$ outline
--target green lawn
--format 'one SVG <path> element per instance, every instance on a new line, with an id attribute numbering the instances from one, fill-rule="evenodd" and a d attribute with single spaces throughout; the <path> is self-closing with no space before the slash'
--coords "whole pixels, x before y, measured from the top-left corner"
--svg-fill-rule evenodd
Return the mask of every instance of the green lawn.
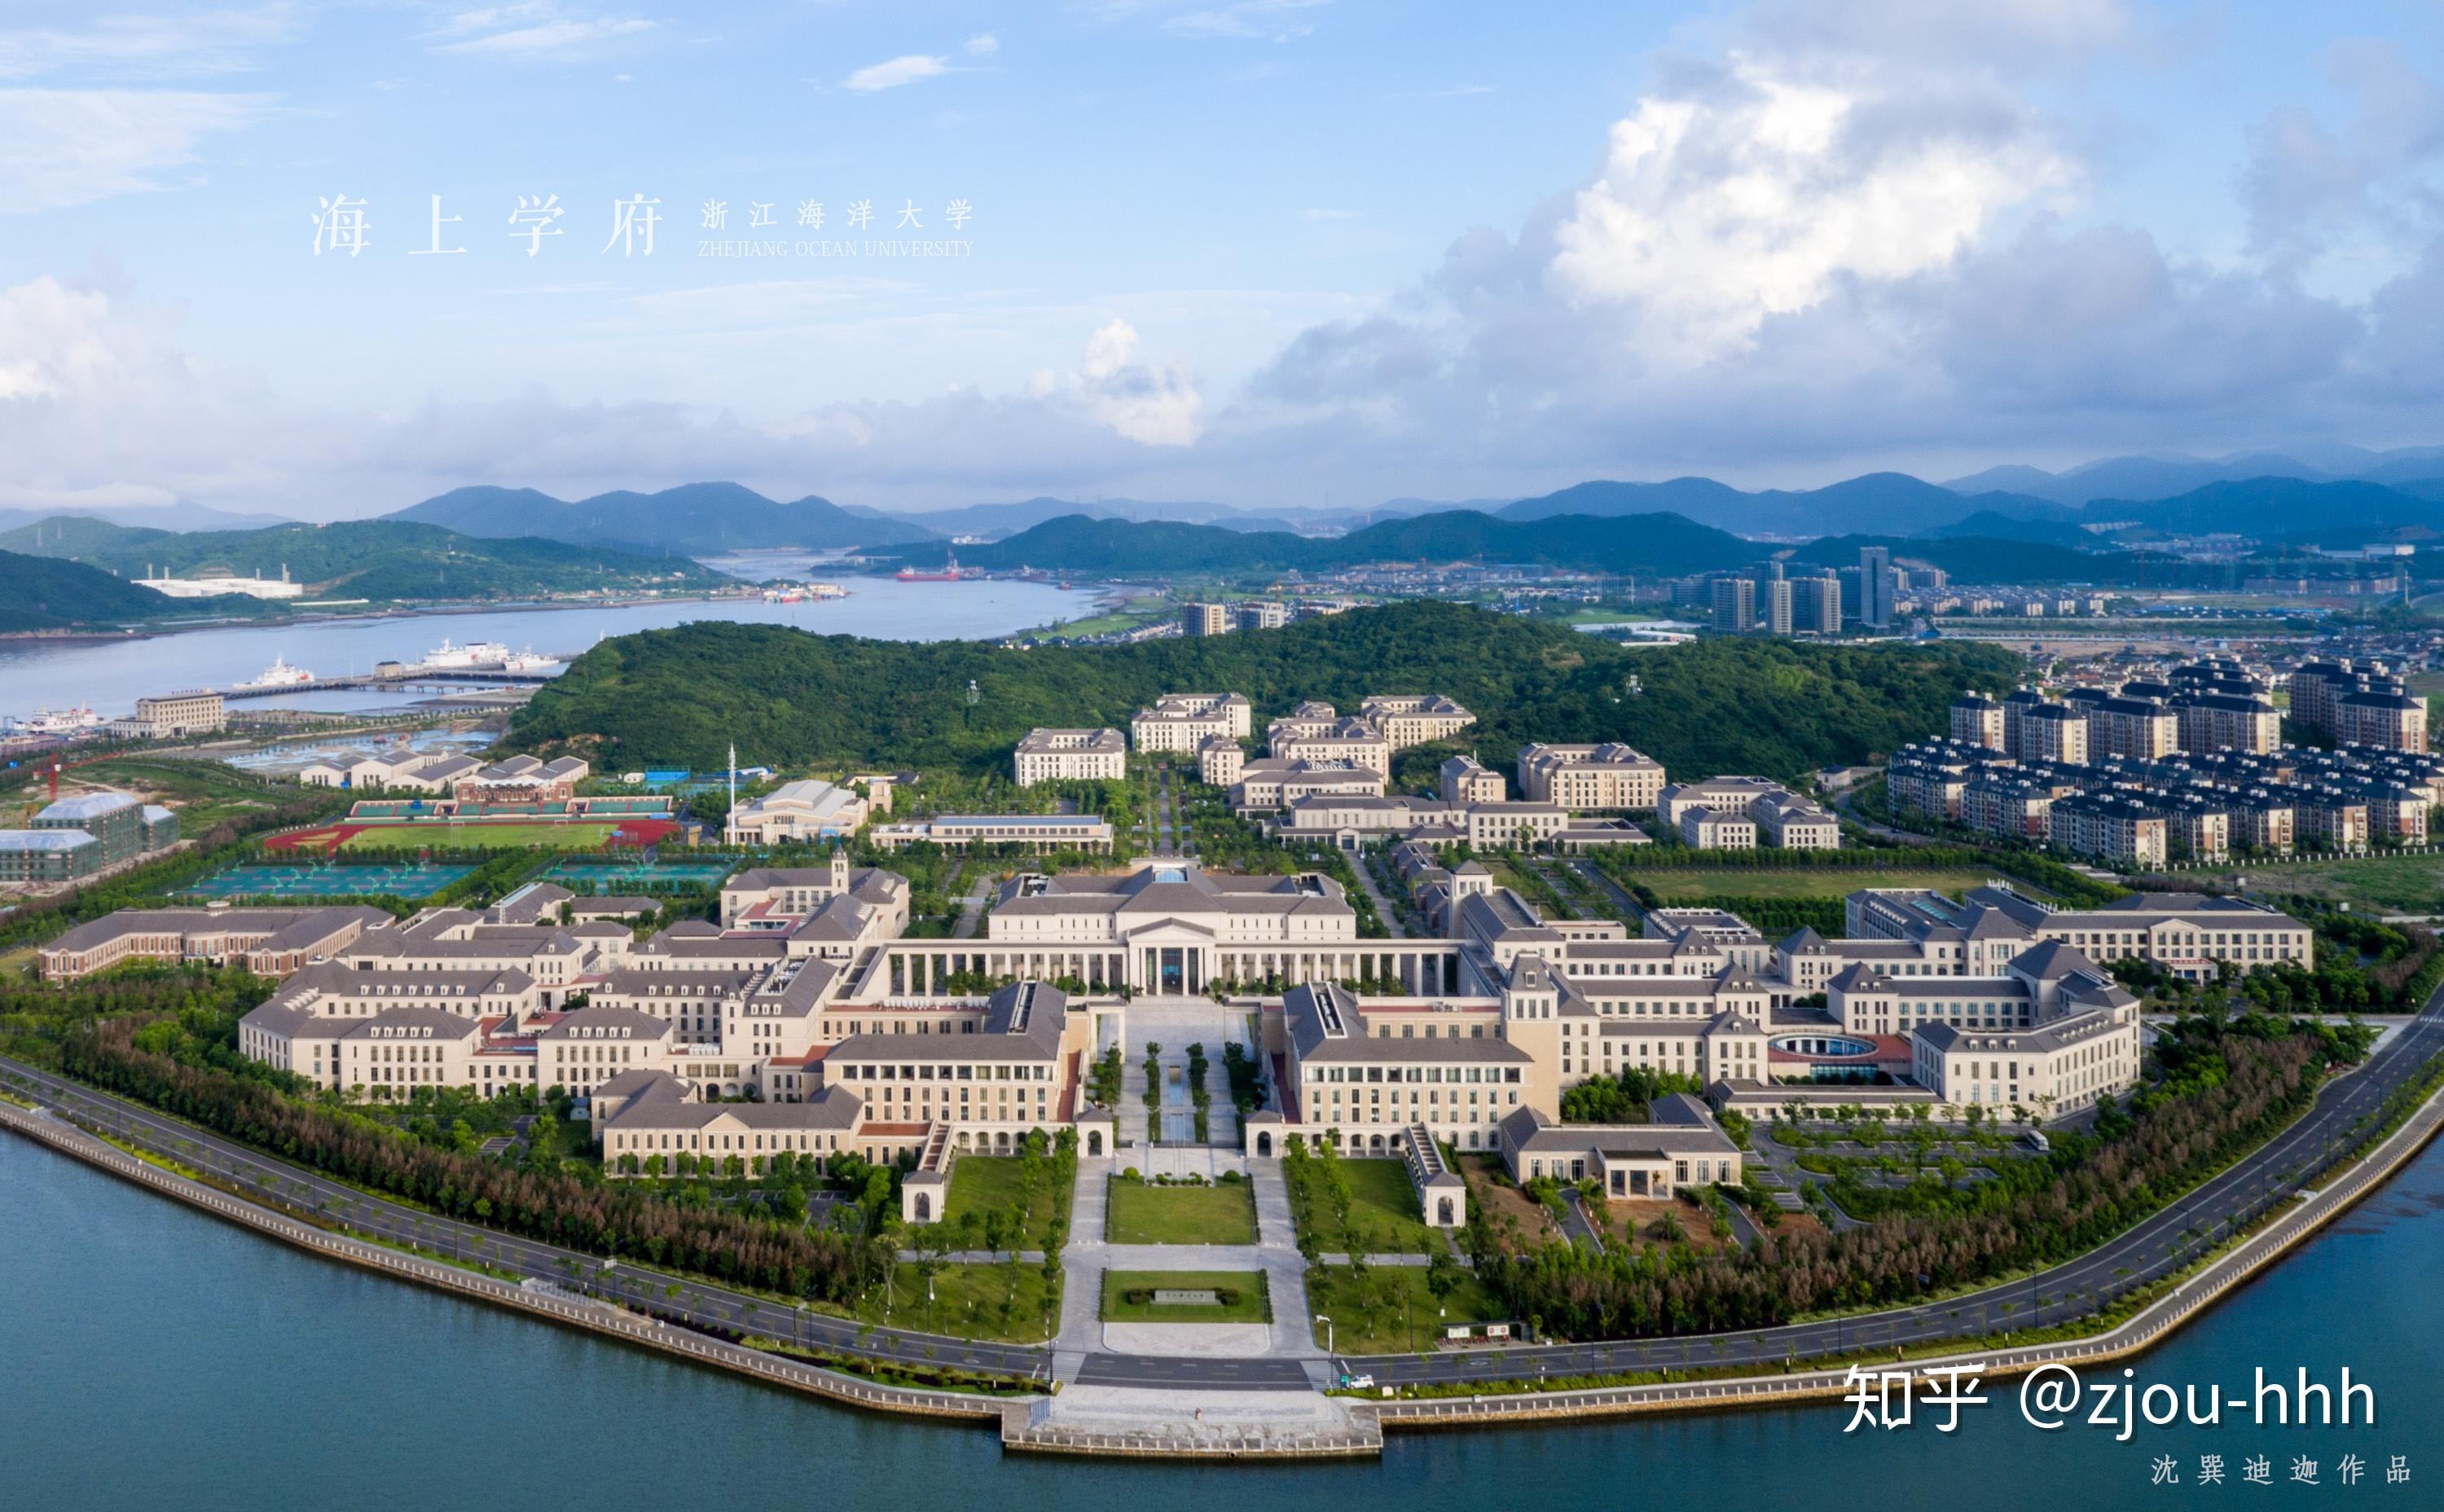
<path id="1" fill-rule="evenodd" d="M 1228 1322 L 1268 1322 L 1271 1317 L 1267 1278 L 1262 1271 L 1106 1271 L 1104 1276 L 1101 1316 L 1104 1321 L 1208 1323 Z M 1219 1306 L 1173 1305 L 1129 1302 L 1122 1294 L 1140 1288 L 1198 1290 L 1209 1289 L 1233 1295 Z"/>
<path id="2" fill-rule="evenodd" d="M 1311 1313 L 1333 1319 L 1332 1349 L 1342 1355 L 1414 1353 L 1433 1348 L 1442 1323 L 1507 1320 L 1508 1316 L 1474 1274 L 1460 1268 L 1454 1287 L 1444 1299 L 1434 1296 L 1424 1267 L 1375 1265 L 1362 1281 L 1347 1266 L 1318 1266 L 1307 1273 L 1307 1296 Z M 1314 1325 L 1317 1344 L 1325 1343 L 1324 1327 Z"/>
<path id="3" fill-rule="evenodd" d="M 889 1291 L 878 1284 L 860 1301 L 850 1315 L 860 1320 L 983 1340 L 1024 1343 L 1043 1342 L 1058 1325 L 1059 1287 L 1047 1288 L 1040 1264 L 997 1265 L 948 1263 L 934 1275 L 930 1300 L 925 1278 L 916 1263 L 903 1262 L 897 1264 Z M 774 1327 L 769 1319 L 756 1330 L 786 1337 L 786 1319 Z"/>
<path id="4" fill-rule="evenodd" d="M 1249 1183 L 1225 1183 L 1212 1187 L 1160 1187 L 1115 1176 L 1108 1188 L 1106 1239 L 1117 1244 L 1250 1245 L 1256 1243 L 1257 1229 L 1252 1191 Z"/>
<path id="5" fill-rule="evenodd" d="M 1441 1236 L 1425 1224 L 1404 1161 L 1398 1159 L 1341 1157 L 1336 1163 L 1350 1189 L 1348 1229 L 1336 1228 L 1329 1200 L 1324 1192 L 1324 1166 L 1320 1159 L 1309 1162 L 1315 1199 L 1304 1208 L 1297 1203 L 1297 1187 L 1293 1187 L 1294 1215 L 1303 1231 L 1314 1232 L 1324 1253 L 1349 1252 L 1355 1245 L 1360 1252 L 1430 1254 L 1444 1245 Z"/>
<path id="6" fill-rule="evenodd" d="M 2245 876 L 2251 894 L 2301 894 L 2379 912 L 2421 913 L 2444 912 L 2444 856 L 2389 856 L 2298 862 L 2235 862 L 2227 870 L 2185 876 L 2231 882 L 2235 876 Z"/>
<path id="7" fill-rule="evenodd" d="M 1664 867 L 1634 872 L 1635 879 L 1652 890 L 1667 905 L 1676 900 L 1718 894 L 1785 898 L 1839 898 L 1863 888 L 1926 888 L 1957 894 L 2001 876 L 1994 871 L 1946 868 L 1910 869 L 1740 867 Z"/>
<path id="8" fill-rule="evenodd" d="M 496 849 L 533 848 L 574 851 L 601 849 L 617 827 L 616 823 L 496 822 L 454 824 L 430 821 L 398 824 L 375 825 L 343 842 L 341 850 L 391 850 L 431 847 L 449 849 Z"/>
<path id="9" fill-rule="evenodd" d="M 1057 1181 L 1049 1156 L 1042 1162 L 1042 1175 L 1030 1201 L 1025 1197 L 1022 1177 L 1024 1161 L 1014 1156 L 970 1155 L 960 1156 L 952 1166 L 951 1183 L 943 1215 L 944 1222 L 956 1224 L 969 1212 L 998 1210 L 1016 1219 L 1024 1207 L 1022 1248 L 1044 1248 L 1054 1222 L 1066 1220 L 1072 1185 Z"/>

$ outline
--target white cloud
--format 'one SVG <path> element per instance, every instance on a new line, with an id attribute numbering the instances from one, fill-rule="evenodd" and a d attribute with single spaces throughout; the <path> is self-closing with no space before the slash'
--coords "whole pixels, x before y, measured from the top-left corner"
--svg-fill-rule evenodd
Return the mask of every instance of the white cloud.
<path id="1" fill-rule="evenodd" d="M 115 15 L 95 17 L 81 28 L 20 27 L 0 28 L 0 78 L 25 78 L 71 69 L 126 78 L 195 77 L 261 67 L 262 50 L 291 39 L 304 29 L 307 12 L 292 0 L 277 0 L 271 4 L 179 15 Z"/>
<path id="2" fill-rule="evenodd" d="M 1311 223 L 1346 220 L 1358 218 L 1360 212 L 1348 209 L 1316 208 L 1305 208 L 1299 212 L 1299 218 Z"/>
<path id="3" fill-rule="evenodd" d="M 954 71 L 944 57 L 922 55 L 906 55 L 857 70 L 843 81 L 843 87 L 856 92 L 878 92 Z"/>
<path id="4" fill-rule="evenodd" d="M 1329 4 L 1331 0 L 1239 0 L 1233 4 L 1185 11 L 1169 17 L 1162 23 L 1164 29 L 1183 37 L 1286 41 L 1309 35 L 1314 28 L 1308 13 Z"/>
<path id="5" fill-rule="evenodd" d="M 998 52 L 1000 45 L 996 36 L 989 31 L 971 37 L 964 46 L 964 49 L 970 56 L 990 56 Z"/>
<path id="6" fill-rule="evenodd" d="M 1873 80 L 1816 83 L 1767 60 L 1742 58 L 1696 90 L 1647 99 L 1613 128 L 1604 166 L 1556 231 L 1555 283 L 1573 304 L 1632 306 L 1646 343 L 1680 361 L 1706 361 L 1752 343 L 1765 320 L 1815 306 L 1843 279 L 1886 283 L 1941 267 L 1972 243 L 1999 212 L 2071 177 L 2071 165 L 2042 141 L 2022 114 L 1980 101 L 1946 101 Z"/>
<path id="7" fill-rule="evenodd" d="M 199 142 L 212 134 L 240 129 L 263 118 L 271 108 L 268 97 L 170 90 L 0 88 L 0 212 L 20 214 L 95 202 L 117 194 L 160 189 L 162 173 L 194 161 Z"/>
<path id="8" fill-rule="evenodd" d="M 1140 337 L 1125 321 L 1116 318 L 1096 330 L 1088 339 L 1081 367 L 1073 376 L 1038 375 L 1029 386 L 1029 396 L 1049 401 L 1072 400 L 1090 420 L 1127 439 L 1150 446 L 1187 447 L 1198 440 L 1203 399 L 1192 376 L 1176 363 L 1155 368 L 1132 361 Z"/>
<path id="9" fill-rule="evenodd" d="M 548 0 L 523 0 L 519 3 L 456 12 L 425 36 L 433 51 L 443 54 L 540 60 L 590 52 L 608 43 L 654 29 L 656 23 L 641 17 L 606 15 L 570 9 Z"/>

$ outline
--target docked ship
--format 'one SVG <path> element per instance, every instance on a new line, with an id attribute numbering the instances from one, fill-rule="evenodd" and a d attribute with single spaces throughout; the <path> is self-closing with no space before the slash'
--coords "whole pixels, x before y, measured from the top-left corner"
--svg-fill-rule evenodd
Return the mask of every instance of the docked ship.
<path id="1" fill-rule="evenodd" d="M 275 661 L 252 681 L 237 685 L 237 691 L 301 687 L 311 684 L 317 679 L 312 672 L 287 664 L 284 656 L 276 656 Z"/>
<path id="2" fill-rule="evenodd" d="M 429 670 L 491 668 L 503 666 L 509 659 L 510 653 L 505 644 L 492 642 L 474 642 L 460 648 L 446 638 L 440 646 L 428 652 L 421 665 Z"/>
<path id="3" fill-rule="evenodd" d="M 102 728 L 109 723 L 107 718 L 94 712 L 89 707 L 80 706 L 67 710 L 53 711 L 44 707 L 28 718 L 16 722 L 17 731 L 25 734 L 71 736 L 85 733 Z"/>
<path id="4" fill-rule="evenodd" d="M 927 581 L 956 581 L 961 580 L 961 573 L 954 552 L 946 548 L 946 567 L 938 572 L 921 572 L 912 568 L 903 568 L 897 575 L 898 581 L 905 582 Z"/>
<path id="5" fill-rule="evenodd" d="M 523 651 L 508 655 L 502 661 L 502 670 L 513 673 L 532 672 L 562 665 L 561 659 L 533 653 L 530 647 Z"/>

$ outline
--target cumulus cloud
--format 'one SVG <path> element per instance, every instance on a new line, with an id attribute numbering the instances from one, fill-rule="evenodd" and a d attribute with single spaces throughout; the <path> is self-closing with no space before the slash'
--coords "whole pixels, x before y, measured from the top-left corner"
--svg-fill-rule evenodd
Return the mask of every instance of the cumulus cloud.
<path id="1" fill-rule="evenodd" d="M 946 58 L 927 55 L 905 55 L 857 70 L 844 79 L 842 87 L 859 92 L 878 92 L 945 74 L 953 71 Z"/>
<path id="2" fill-rule="evenodd" d="M 199 142 L 213 135 L 240 129 L 262 118 L 272 106 L 268 97 L 163 89 L 74 89 L 0 88 L 0 212 L 22 214 L 90 203 L 118 194 L 162 188 L 164 173 L 194 161 Z"/>
<path id="3" fill-rule="evenodd" d="M 1629 307 L 1645 342 L 1681 361 L 1705 361 L 1751 343 L 1766 318 L 1816 306 L 1841 279 L 1885 283 L 1945 266 L 2002 211 L 2070 177 L 2070 167 L 2038 138 L 2025 113 L 1979 97 L 1931 98 L 1871 81 L 1815 83 L 1764 59 L 1742 58 L 1699 87 L 1647 100 L 1613 128 L 1604 166 L 1555 233 L 1554 281 L 1570 301 Z"/>
<path id="4" fill-rule="evenodd" d="M 1029 396 L 1055 404 L 1066 401 L 1091 421 L 1129 440 L 1150 446 L 1187 447 L 1198 440 L 1203 399 L 1192 376 L 1179 364 L 1150 366 L 1134 361 L 1139 333 L 1117 317 L 1095 331 L 1087 341 L 1082 365 L 1073 376 L 1039 373 L 1029 384 Z"/>

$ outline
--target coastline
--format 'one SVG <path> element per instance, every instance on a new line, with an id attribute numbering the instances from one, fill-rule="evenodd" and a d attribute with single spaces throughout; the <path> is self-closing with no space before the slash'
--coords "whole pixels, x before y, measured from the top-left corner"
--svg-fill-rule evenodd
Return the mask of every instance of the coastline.
<path id="1" fill-rule="evenodd" d="M 1591 1420 L 1641 1413 L 1704 1412 L 1809 1403 L 1842 1397 L 1849 1387 L 1847 1369 L 1563 1391 L 1382 1400 L 1336 1395 L 1348 1413 L 1351 1431 L 1328 1443 L 1295 1444 L 1221 1433 L 1060 1431 L 1032 1421 L 1055 1395 L 987 1396 L 879 1385 L 647 1318 L 602 1302 L 540 1292 L 321 1229 L 134 1157 L 53 1113 L 0 1099 L 0 1126 L 161 1195 L 325 1258 L 574 1327 L 867 1411 L 1000 1425 L 1005 1451 L 1102 1458 L 1283 1461 L 1379 1454 L 1382 1432 Z M 2149 1352 L 2385 1185 L 2444 1129 L 2444 1088 L 2438 1088 L 2336 1183 L 2294 1196 L 2295 1208 L 2211 1260 L 2158 1299 L 2108 1331 L 2086 1337 L 1996 1350 L 1962 1350 L 1906 1361 L 1913 1373 L 1974 1362 L 1984 1377 L 2021 1374 L 2050 1364 L 2094 1367 Z"/>

